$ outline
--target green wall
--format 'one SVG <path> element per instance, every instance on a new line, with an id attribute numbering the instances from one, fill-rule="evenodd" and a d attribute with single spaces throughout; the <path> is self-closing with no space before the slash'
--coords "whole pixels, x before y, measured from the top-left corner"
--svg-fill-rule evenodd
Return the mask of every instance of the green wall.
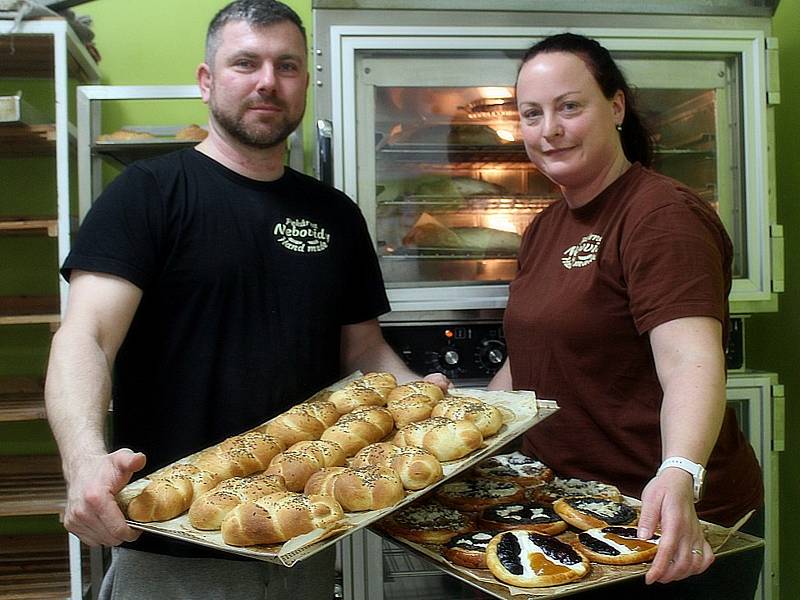
<path id="1" fill-rule="evenodd" d="M 797 438 L 800 407 L 795 398 L 800 396 L 800 371 L 797 367 L 800 340 L 800 286 L 795 277 L 800 255 L 800 169 L 800 135 L 800 68 L 800 0 L 781 0 L 774 22 L 774 32 L 780 42 L 782 104 L 776 110 L 776 141 L 778 200 L 778 222 L 784 225 L 786 238 L 786 292 L 781 296 L 779 313 L 753 316 L 747 323 L 747 358 L 749 367 L 778 372 L 786 387 L 787 409 L 786 449 L 781 458 L 781 576 L 782 598 L 800 598 L 800 553 L 795 542 L 800 536 L 800 488 L 796 469 L 800 461 L 800 446 Z M 208 22 L 226 0 L 96 0 L 76 8 L 76 13 L 92 15 L 97 46 L 102 54 L 100 65 L 105 85 L 194 84 L 194 69 L 202 57 L 203 35 Z M 12 360 L 3 354 L 10 344 L 14 352 L 29 349 L 20 372 L 31 373 L 43 365 L 44 353 L 41 341 L 47 335 L 8 328 L 2 331 L 4 342 L 0 347 L 0 363 Z M 112 129 L 136 119 L 145 112 L 150 119 L 139 124 L 156 124 L 151 120 L 158 117 L 164 123 L 188 122 L 202 118 L 205 113 L 202 107 L 181 107 L 177 116 L 168 109 L 153 117 L 151 106 L 145 106 L 109 111 L 105 125 Z M 287 0 L 303 19 L 310 34 L 311 24 L 310 0 Z M 49 451 L 51 444 L 45 432 L 33 427 L 40 444 L 32 451 Z M 312 97 L 303 129 L 306 139 L 310 139 Z M 19 440 L 25 439 L 28 430 L 14 428 L 6 433 Z M 18 528 L 36 527 L 19 522 Z M 26 441 L 25 450 L 30 452 L 30 442 Z M 9 363 L 3 371 L 13 371 Z"/>
<path id="2" fill-rule="evenodd" d="M 785 242 L 785 278 L 786 292 L 780 296 L 778 313 L 753 316 L 747 323 L 746 355 L 749 368 L 779 372 L 781 383 L 785 384 L 786 404 L 786 449 L 781 456 L 781 492 L 780 496 L 781 546 L 781 597 L 787 599 L 800 598 L 800 549 L 796 542 L 800 534 L 800 487 L 798 473 L 800 462 L 800 426 L 800 371 L 798 365 L 800 355 L 800 234 L 800 84 L 800 0 L 781 0 L 775 15 L 773 34 L 779 39 L 780 53 L 781 103 L 776 109 L 776 153 L 778 222 L 784 226 Z"/>

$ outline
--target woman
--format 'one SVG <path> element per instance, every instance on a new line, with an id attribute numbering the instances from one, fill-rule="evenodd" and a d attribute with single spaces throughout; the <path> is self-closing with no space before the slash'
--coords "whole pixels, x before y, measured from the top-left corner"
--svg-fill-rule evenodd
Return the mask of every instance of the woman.
<path id="1" fill-rule="evenodd" d="M 557 400 L 561 410 L 526 433 L 522 449 L 544 461 L 561 476 L 603 480 L 618 485 L 623 493 L 643 499 L 638 534 L 646 538 L 659 526 L 662 534 L 658 554 L 646 577 L 647 584 L 674 582 L 706 571 L 715 559 L 697 517 L 728 526 L 763 503 L 761 475 L 754 453 L 738 428 L 732 411 L 726 411 L 724 343 L 728 324 L 727 297 L 731 284 L 731 243 L 716 213 L 680 183 L 649 170 L 652 156 L 648 134 L 635 110 L 631 90 L 607 50 L 593 40 L 573 34 L 557 34 L 538 43 L 527 51 L 518 75 L 516 94 L 526 152 L 539 170 L 561 188 L 563 199 L 541 213 L 526 231 L 519 253 L 519 273 L 512 283 L 504 322 L 509 358 L 489 386 L 493 389 L 533 389 L 542 397 Z M 762 561 L 759 550 L 753 554 L 745 585 L 745 567 L 737 566 L 733 597 L 752 598 Z M 695 507 L 705 465 L 707 469 L 705 498 Z M 690 591 L 700 589 L 698 577 L 685 582 Z M 662 586 L 669 597 L 677 597 L 674 585 Z M 755 531 L 763 535 L 763 512 Z"/>

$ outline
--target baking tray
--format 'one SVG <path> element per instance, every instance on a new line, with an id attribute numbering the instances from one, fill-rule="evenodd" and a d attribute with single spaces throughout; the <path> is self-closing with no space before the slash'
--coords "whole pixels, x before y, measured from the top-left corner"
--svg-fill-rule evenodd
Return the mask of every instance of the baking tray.
<path id="1" fill-rule="evenodd" d="M 290 540 L 281 545 L 269 546 L 263 545 L 241 548 L 224 544 L 220 531 L 200 531 L 191 526 L 186 513 L 168 521 L 153 523 L 141 523 L 130 520 L 126 522 L 133 528 L 231 553 L 269 562 L 282 564 L 289 567 L 331 545 L 350 533 L 369 525 L 411 502 L 485 458 L 493 454 L 532 427 L 557 411 L 559 406 L 554 402 L 536 398 L 535 392 L 526 391 L 490 391 L 475 389 L 457 389 L 449 391 L 452 396 L 472 396 L 494 405 L 500 409 L 504 417 L 504 425 L 498 433 L 484 442 L 483 446 L 464 458 L 442 464 L 444 475 L 443 479 L 423 490 L 408 492 L 403 500 L 393 506 L 378 510 L 355 513 L 345 513 L 345 519 L 340 528 L 331 531 L 317 530 Z M 117 496 L 124 504 L 140 492 L 149 482 L 146 477 L 129 484 Z M 334 389 L 343 386 L 352 376 L 329 388 Z M 188 457 L 178 462 L 184 462 L 192 457 Z"/>
<path id="2" fill-rule="evenodd" d="M 441 555 L 439 546 L 418 544 L 392 535 L 378 526 L 372 526 L 370 530 L 394 544 L 402 547 L 431 564 L 436 568 L 494 597 L 504 600 L 520 600 L 544 598 L 558 598 L 644 576 L 651 564 L 650 562 L 631 565 L 605 565 L 592 562 L 590 574 L 583 579 L 570 583 L 544 588 L 523 588 L 507 585 L 499 581 L 486 569 L 472 569 L 454 565 Z M 741 522 L 730 529 L 701 520 L 705 532 L 705 536 L 717 557 L 752 549 L 764 545 L 764 540 L 738 531 Z M 556 537 L 568 543 L 576 540 L 578 532 L 568 531 Z M 641 505 L 638 500 L 625 497 L 626 504 Z"/>

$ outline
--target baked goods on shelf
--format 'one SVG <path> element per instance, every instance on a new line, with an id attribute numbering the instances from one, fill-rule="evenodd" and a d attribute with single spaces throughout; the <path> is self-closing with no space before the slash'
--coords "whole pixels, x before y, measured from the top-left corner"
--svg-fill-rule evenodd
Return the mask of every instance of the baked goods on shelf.
<path id="1" fill-rule="evenodd" d="M 315 495 L 308 496 L 290 492 L 277 492 L 260 498 L 254 501 L 241 504 L 234 508 L 224 519 L 221 526 L 222 536 L 225 543 L 236 546 L 245 546 L 280 543 L 318 528 L 327 529 L 334 527 L 343 519 L 343 512 L 341 507 L 332 497 Z"/>
<path id="2" fill-rule="evenodd" d="M 320 439 L 337 443 L 342 449 L 347 457 L 352 456 L 367 445 L 380 441 L 388 435 L 394 427 L 394 420 L 391 414 L 386 408 L 378 406 L 368 406 L 359 408 L 340 417 L 337 422 L 323 432 Z"/>
<path id="3" fill-rule="evenodd" d="M 498 432 L 503 424 L 503 418 L 501 412 L 495 407 L 478 399 L 467 397 L 456 397 L 448 396 L 434 407 L 431 413 L 431 417 L 446 417 L 456 421 L 465 420 L 473 422 L 479 430 L 484 438 L 490 437 Z"/>
<path id="4" fill-rule="evenodd" d="M 486 549 L 489 543 L 496 533 L 487 531 L 473 531 L 453 536 L 442 548 L 440 553 L 452 563 L 461 566 L 469 568 L 486 569 Z"/>
<path id="5" fill-rule="evenodd" d="M 553 471 L 543 463 L 534 458 L 525 455 L 520 452 L 515 452 L 508 454 L 496 455 L 480 462 L 473 470 L 476 476 L 485 477 L 501 480 L 513 481 L 523 486 L 537 486 L 553 479 Z"/>
<path id="6" fill-rule="evenodd" d="M 196 124 L 191 124 L 181 129 L 174 135 L 177 140 L 196 141 L 203 141 L 208 135 L 208 131 Z"/>
<path id="7" fill-rule="evenodd" d="M 344 466 L 346 458 L 342 449 L 336 443 L 323 440 L 299 442 L 274 458 L 265 472 L 268 475 L 279 475 L 284 478 L 287 490 L 294 492 L 302 492 L 311 475 L 322 468 L 336 466 Z"/>
<path id="8" fill-rule="evenodd" d="M 173 518 L 188 510 L 194 498 L 200 497 L 204 493 L 212 489 L 220 480 L 219 476 L 209 472 L 204 471 L 193 465 L 180 463 L 173 465 L 159 473 L 150 477 L 150 483 L 125 507 L 128 517 L 134 521 L 143 522 L 165 521 Z"/>
<path id="9" fill-rule="evenodd" d="M 429 500 L 422 502 L 417 502 L 401 508 L 380 521 L 380 526 L 392 535 L 406 539 L 413 542 L 428 544 L 443 544 L 456 535 L 470 531 L 474 525 L 474 517 L 454 509 L 444 506 L 435 500 Z"/>
<path id="10" fill-rule="evenodd" d="M 435 496 L 441 503 L 459 510 L 470 512 L 478 512 L 488 507 L 500 504 L 505 504 L 522 501 L 524 497 L 524 488 L 512 482 L 473 477 L 445 483 L 436 489 Z"/>
<path id="11" fill-rule="evenodd" d="M 574 478 L 563 479 L 556 477 L 547 483 L 531 488 L 528 494 L 530 499 L 542 502 L 552 503 L 560 498 L 576 496 L 592 496 L 606 498 L 620 502 L 621 496 L 618 488 L 610 484 L 592 480 L 587 481 Z"/>
<path id="12" fill-rule="evenodd" d="M 281 476 L 258 474 L 245 477 L 234 477 L 221 482 L 211 490 L 203 494 L 192 502 L 188 514 L 191 525 L 197 529 L 206 530 L 215 530 L 220 528 L 223 519 L 231 510 L 241 503 L 251 501 L 274 492 L 285 491 L 285 482 Z"/>
<path id="13" fill-rule="evenodd" d="M 146 141 L 156 139 L 156 136 L 150 133 L 121 129 L 108 134 L 100 134 L 96 140 L 105 142 L 108 141 Z"/>
<path id="14" fill-rule="evenodd" d="M 517 251 L 521 242 L 521 236 L 516 232 L 476 226 L 472 227 L 451 227 L 424 211 L 402 239 L 403 246 L 430 249 L 444 249 L 504 253 L 512 253 Z"/>
<path id="15" fill-rule="evenodd" d="M 496 578 L 506 583 L 520 587 L 531 588 L 558 585 L 581 579 L 590 573 L 590 564 L 588 559 L 568 544 L 554 537 L 527 531 L 506 531 L 495 536 L 489 543 L 486 553 L 487 567 Z"/>
<path id="16" fill-rule="evenodd" d="M 399 477 L 405 489 L 410 490 L 421 490 L 443 478 L 443 473 L 441 462 L 434 456 L 425 450 L 414 447 L 405 447 L 401 448 L 390 443 L 376 443 L 363 448 L 350 462 L 350 466 L 357 467 L 372 465 L 377 465 L 391 468 Z"/>
<path id="17" fill-rule="evenodd" d="M 578 534 L 577 548 L 591 560 L 598 563 L 619 565 L 626 564 L 634 564 L 652 560 L 657 552 L 660 536 L 656 534 L 647 540 L 639 539 L 637 535 L 637 529 L 633 527 L 625 527 L 612 526 L 608 527 L 591 529 Z"/>
<path id="18" fill-rule="evenodd" d="M 411 423 L 401 428 L 392 440 L 398 446 L 411 446 L 425 449 L 441 461 L 448 461 L 462 458 L 481 446 L 483 439 L 479 429 L 471 422 L 466 420 L 456 421 L 442 417 L 434 417 L 422 421 Z"/>
<path id="19" fill-rule="evenodd" d="M 565 531 L 568 527 L 566 522 L 561 519 L 550 506 L 533 502 L 520 502 L 492 506 L 483 510 L 478 519 L 478 527 L 490 530 L 525 530 L 555 536 Z"/>
<path id="20" fill-rule="evenodd" d="M 614 525 L 620 526 L 627 525 L 635 525 L 638 520 L 638 513 L 636 509 L 623 503 L 600 497 L 584 496 L 578 496 L 558 499 L 553 504 L 554 511 L 567 523 L 581 530 L 586 530 Z"/>

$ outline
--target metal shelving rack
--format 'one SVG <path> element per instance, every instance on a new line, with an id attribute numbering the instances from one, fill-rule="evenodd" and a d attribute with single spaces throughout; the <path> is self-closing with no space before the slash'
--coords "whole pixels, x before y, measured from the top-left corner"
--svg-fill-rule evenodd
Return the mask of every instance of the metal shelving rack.
<path id="1" fill-rule="evenodd" d="M 55 157 L 55 195 L 52 215 L 4 215 L 0 220 L 0 236 L 46 236 L 57 239 L 58 263 L 53 265 L 53 277 L 58 278 L 58 267 L 69 253 L 72 224 L 70 205 L 70 164 L 76 140 L 76 126 L 69 121 L 69 110 L 74 106 L 70 92 L 71 82 L 96 82 L 100 79 L 97 65 L 65 20 L 49 19 L 23 21 L 16 25 L 13 20 L 0 20 L 0 79 L 51 79 L 54 90 L 54 122 L 44 124 L 28 122 L 21 116 L 17 122 L 7 119 L 0 127 L 0 160 L 45 156 Z M 84 592 L 80 542 L 72 534 L 11 535 L 0 538 L 0 561 L 9 568 L 0 572 L 0 587 L 13 597 L 82 599 Z M 4 458 L 0 474 L 0 517 L 63 514 L 66 494 L 58 456 L 16 456 Z M 0 296 L 0 325 L 47 324 L 54 331 L 66 304 L 67 283 L 59 279 L 59 293 L 55 296 Z M 24 377 L 0 378 L 0 422 L 32 421 L 44 418 L 43 388 L 41 379 Z"/>

